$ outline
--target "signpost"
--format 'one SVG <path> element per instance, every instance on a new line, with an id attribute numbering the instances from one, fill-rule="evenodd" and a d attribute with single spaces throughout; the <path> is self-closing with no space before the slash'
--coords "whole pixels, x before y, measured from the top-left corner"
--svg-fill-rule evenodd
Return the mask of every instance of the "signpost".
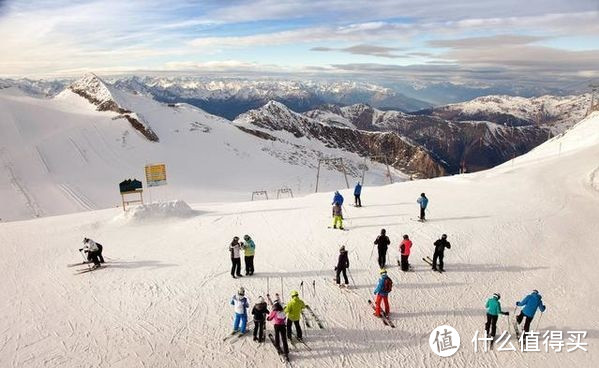
<path id="1" fill-rule="evenodd" d="M 167 184 L 166 173 L 166 164 L 147 164 L 145 167 L 145 171 L 147 186 L 150 187 L 165 185 Z"/>

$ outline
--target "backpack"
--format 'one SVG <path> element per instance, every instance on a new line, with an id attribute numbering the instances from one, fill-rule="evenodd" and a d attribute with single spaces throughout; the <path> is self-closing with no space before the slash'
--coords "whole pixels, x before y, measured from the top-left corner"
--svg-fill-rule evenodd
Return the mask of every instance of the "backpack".
<path id="1" fill-rule="evenodd" d="M 382 289 L 383 292 L 388 293 L 392 291 L 393 281 L 388 277 L 386 278 L 385 278 Z"/>

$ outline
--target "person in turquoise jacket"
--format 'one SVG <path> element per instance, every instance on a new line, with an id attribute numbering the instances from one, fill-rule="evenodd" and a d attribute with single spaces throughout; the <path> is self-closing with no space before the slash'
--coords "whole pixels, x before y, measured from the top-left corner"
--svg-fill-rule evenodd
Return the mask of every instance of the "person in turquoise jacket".
<path id="1" fill-rule="evenodd" d="M 487 300 L 486 304 L 486 308 L 487 320 L 485 326 L 486 335 L 494 338 L 496 334 L 496 327 L 499 314 L 509 315 L 509 312 L 503 312 L 501 308 L 500 299 L 501 297 L 499 293 L 494 293 L 492 297 Z"/>
<path id="2" fill-rule="evenodd" d="M 538 290 L 533 290 L 533 292 L 525 297 L 522 301 L 516 302 L 516 307 L 522 307 L 520 314 L 516 318 L 517 323 L 521 324 L 522 320 L 525 319 L 524 328 L 525 333 L 529 331 L 531 323 L 538 308 L 542 312 L 546 311 L 546 307 L 542 301 L 542 297 Z"/>
<path id="3" fill-rule="evenodd" d="M 381 316 L 381 302 L 384 303 L 385 313 L 387 317 L 390 315 L 390 308 L 388 299 L 388 295 L 391 291 L 392 285 L 393 284 L 392 280 L 388 277 L 386 269 L 381 269 L 379 273 L 380 273 L 380 277 L 375 288 L 374 293 L 376 295 L 375 306 L 375 310 L 374 314 L 377 318 Z"/>
<path id="4" fill-rule="evenodd" d="M 249 235 L 244 235 L 244 242 L 242 246 L 244 252 L 245 270 L 245 274 L 250 276 L 254 274 L 254 258 L 256 245 Z"/>
<path id="5" fill-rule="evenodd" d="M 421 221 L 425 221 L 425 212 L 429 201 L 425 194 L 426 193 L 421 193 L 421 196 L 417 199 L 417 203 L 419 204 L 420 211 L 419 220 Z"/>

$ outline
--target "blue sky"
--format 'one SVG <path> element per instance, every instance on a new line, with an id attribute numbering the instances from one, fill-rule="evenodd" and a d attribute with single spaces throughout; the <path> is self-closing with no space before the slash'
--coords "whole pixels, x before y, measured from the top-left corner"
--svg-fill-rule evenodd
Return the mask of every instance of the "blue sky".
<path id="1" fill-rule="evenodd" d="M 460 83 L 490 83 L 492 79 L 504 81 L 581 80 L 599 78 L 599 0 L 528 0 L 475 0 L 453 1 L 440 0 L 318 1 L 265 0 L 245 1 L 110 1 L 70 1 L 58 0 L 0 1 L 0 75 L 38 77 L 75 76 L 90 70 L 100 74 L 142 73 L 150 71 L 179 72 L 192 74 L 213 73 L 235 76 L 246 74 L 263 76 L 276 75 L 371 78 L 413 80 L 448 80 Z"/>

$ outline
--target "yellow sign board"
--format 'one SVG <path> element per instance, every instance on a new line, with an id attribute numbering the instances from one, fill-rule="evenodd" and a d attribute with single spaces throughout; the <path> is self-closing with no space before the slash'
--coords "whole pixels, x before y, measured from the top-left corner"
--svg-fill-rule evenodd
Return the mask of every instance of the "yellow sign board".
<path id="1" fill-rule="evenodd" d="M 148 187 L 158 186 L 167 184 L 166 179 L 166 164 L 149 164 L 145 166 L 146 181 Z"/>

